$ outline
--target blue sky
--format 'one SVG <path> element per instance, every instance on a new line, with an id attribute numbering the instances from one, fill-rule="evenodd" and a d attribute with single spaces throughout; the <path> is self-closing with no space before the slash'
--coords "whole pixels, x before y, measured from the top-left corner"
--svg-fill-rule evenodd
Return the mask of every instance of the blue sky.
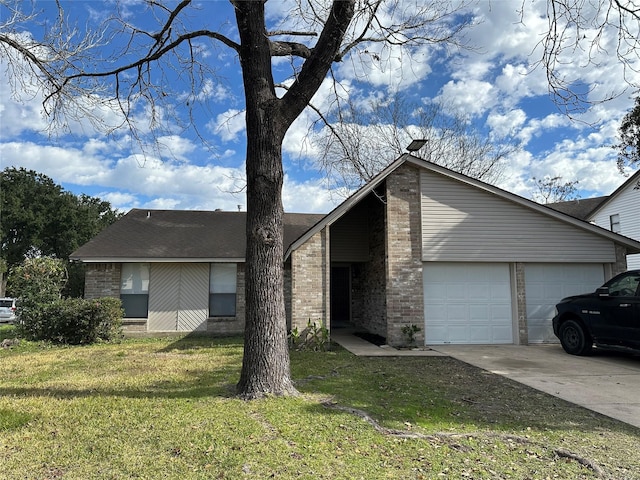
<path id="1" fill-rule="evenodd" d="M 357 104 L 371 97 L 389 97 L 396 91 L 417 104 L 441 103 L 465 116 L 490 136 L 510 133 L 522 143 L 522 149 L 507 159 L 502 176 L 495 182 L 499 187 L 530 198 L 535 190 L 532 178 L 561 176 L 564 181 L 578 180 L 581 198 L 612 193 L 625 179 L 616 168 L 616 154 L 612 148 L 621 119 L 633 105 L 633 91 L 628 89 L 614 55 L 602 54 L 597 68 L 588 64 L 585 52 L 575 52 L 571 58 L 563 58 L 563 73 L 578 78 L 595 89 L 592 97 L 607 90 L 621 93 L 614 100 L 595 106 L 571 122 L 549 98 L 544 71 L 533 67 L 541 56 L 538 43 L 547 25 L 545 1 L 528 1 L 522 19 L 518 10 L 522 2 L 507 0 L 480 1 L 471 5 L 466 13 L 478 21 L 467 33 L 467 40 L 474 50 L 431 48 L 376 50 L 376 45 L 354 53 L 334 69 L 347 97 Z M 47 132 L 47 118 L 42 115 L 42 93 L 24 94 L 17 100 L 6 87 L 0 90 L 0 160 L 3 166 L 25 167 L 47 175 L 71 192 L 101 197 L 123 211 L 133 208 L 207 209 L 244 210 L 244 129 L 242 81 L 235 52 L 217 43 L 201 43 L 202 60 L 216 69 L 197 87 L 198 98 L 194 98 L 175 76 L 167 77 L 173 92 L 161 112 L 169 127 L 154 132 L 160 141 L 159 148 L 144 155 L 125 129 L 108 136 L 85 120 L 72 121 L 67 131 Z M 317 147 L 310 146 L 308 132 L 315 115 L 309 108 L 292 127 L 283 144 L 286 179 L 282 197 L 286 212 L 328 212 L 344 197 L 327 187 L 323 173 L 317 169 Z M 203 24 L 235 38 L 233 10 L 227 1 L 200 1 L 190 13 L 194 25 L 206 18 Z M 97 25 L 116 8 L 112 0 L 61 2 L 76 25 Z M 121 12 L 130 23 L 153 31 L 149 15 L 137 0 L 120 1 Z M 294 20 L 288 14 L 293 1 L 267 2 L 269 25 L 286 27 Z M 277 81 L 283 81 L 290 72 L 287 59 L 274 60 Z M 201 137 L 185 126 L 190 122 L 183 104 L 195 101 L 194 119 Z M 327 107 L 332 85 L 327 81 L 315 99 L 319 106 Z M 20 27 L 23 35 L 38 37 L 43 27 L 28 23 Z M 52 20 L 54 2 L 36 1 L 36 7 Z M 118 121 L 115 113 L 102 108 L 95 113 L 108 123 Z M 148 112 L 141 109 L 135 113 L 140 125 L 149 125 Z M 2 84 L 8 85 L 6 61 L 1 59 Z"/>

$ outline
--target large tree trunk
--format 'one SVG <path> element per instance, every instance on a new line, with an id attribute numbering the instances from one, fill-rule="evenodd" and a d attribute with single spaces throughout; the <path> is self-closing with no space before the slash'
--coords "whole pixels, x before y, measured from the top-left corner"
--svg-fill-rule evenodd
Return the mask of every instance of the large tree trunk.
<path id="1" fill-rule="evenodd" d="M 246 0 L 231 0 L 235 7 L 240 39 L 239 55 L 243 74 L 246 104 L 247 148 L 246 168 L 247 179 L 246 313 L 245 346 L 241 376 L 238 386 L 239 396 L 246 398 L 258 398 L 266 394 L 289 395 L 297 393 L 291 380 L 284 300 L 283 269 L 283 210 L 281 200 L 283 174 L 281 145 L 286 131 L 307 105 L 320 86 L 336 56 L 348 25 L 353 17 L 355 0 L 335 1 L 312 55 L 306 60 L 294 83 L 282 100 L 276 97 L 272 71 L 270 42 L 265 28 L 264 1 Z"/>
<path id="2" fill-rule="evenodd" d="M 246 309 L 245 344 L 241 376 L 238 386 L 238 394 L 244 398 L 257 398 L 266 394 L 287 395 L 296 393 L 290 375 L 290 365 L 287 338 L 283 278 L 283 210 L 281 199 L 283 176 L 281 144 L 287 127 L 282 120 L 271 73 L 271 57 L 265 28 L 263 2 L 236 2 L 235 7 L 241 39 L 240 57 L 242 66 L 246 100 L 247 150 L 246 166 L 247 194 Z"/>

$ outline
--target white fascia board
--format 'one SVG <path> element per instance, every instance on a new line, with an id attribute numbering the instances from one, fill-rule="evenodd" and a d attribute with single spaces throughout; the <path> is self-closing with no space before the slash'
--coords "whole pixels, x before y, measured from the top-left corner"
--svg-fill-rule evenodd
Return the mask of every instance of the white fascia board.
<path id="1" fill-rule="evenodd" d="M 77 258 L 69 258 L 73 261 L 78 261 L 82 263 L 244 263 L 246 258 L 145 258 L 123 257 L 91 257 Z"/>

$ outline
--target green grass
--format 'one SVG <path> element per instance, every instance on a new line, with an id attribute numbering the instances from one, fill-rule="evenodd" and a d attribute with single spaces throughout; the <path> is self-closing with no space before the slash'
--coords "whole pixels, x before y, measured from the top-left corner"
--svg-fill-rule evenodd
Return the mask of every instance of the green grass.
<path id="1" fill-rule="evenodd" d="M 271 398 L 248 402 L 233 397 L 242 359 L 242 345 L 239 339 L 188 338 L 184 339 L 143 339 L 86 347 L 46 347 L 25 342 L 0 351 L 0 479 L 117 479 L 302 478 L 307 479 L 463 478 L 562 479 L 595 478 L 640 479 L 640 430 L 607 418 L 449 358 L 438 357 L 360 358 L 340 349 L 324 353 L 292 352 L 292 372 L 301 396 L 293 398 Z M 357 413 L 367 412 L 385 431 L 381 432 Z M 389 434 L 394 429 L 422 437 L 410 438 Z"/>

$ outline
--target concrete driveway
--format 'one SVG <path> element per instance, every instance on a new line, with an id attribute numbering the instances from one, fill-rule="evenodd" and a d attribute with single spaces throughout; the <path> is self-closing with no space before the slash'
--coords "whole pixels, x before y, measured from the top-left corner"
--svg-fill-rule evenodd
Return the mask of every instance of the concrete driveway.
<path id="1" fill-rule="evenodd" d="M 529 346 L 505 345 L 478 346 L 474 345 L 440 345 L 431 347 L 436 351 L 489 371 L 509 378 L 534 388 L 605 415 L 640 428 L 640 355 L 624 355 L 613 352 L 597 351 L 591 356 L 581 357 L 566 354 L 558 344 Z"/>

